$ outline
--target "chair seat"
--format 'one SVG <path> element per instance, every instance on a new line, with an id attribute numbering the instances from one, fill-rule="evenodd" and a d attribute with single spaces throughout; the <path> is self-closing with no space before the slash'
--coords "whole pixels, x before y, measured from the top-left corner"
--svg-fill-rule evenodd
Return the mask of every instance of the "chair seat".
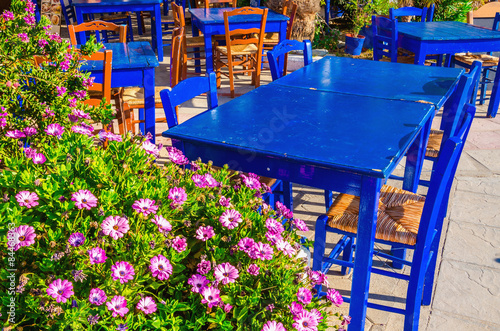
<path id="1" fill-rule="evenodd" d="M 135 106 L 144 105 L 144 89 L 137 87 L 128 87 L 123 89 L 123 101 L 127 103 L 131 107 Z M 161 102 L 160 91 L 166 89 L 170 89 L 170 87 L 164 86 L 155 86 L 155 102 Z"/>
<path id="2" fill-rule="evenodd" d="M 415 245 L 421 216 L 423 209 L 425 198 L 417 194 L 387 185 L 383 185 L 380 193 L 378 214 L 375 239 L 410 245 Z M 360 198 L 356 196 L 347 194 L 340 194 L 335 200 L 327 213 L 328 219 L 328 226 L 347 232 L 356 233 L 357 231 Z"/>
<path id="3" fill-rule="evenodd" d="M 264 36 L 263 43 L 266 44 L 278 44 L 279 42 L 280 34 L 276 32 L 271 32 L 269 33 L 265 33 Z"/>
<path id="4" fill-rule="evenodd" d="M 196 47 L 204 47 L 204 37 L 202 36 L 194 36 L 192 37 L 186 37 L 186 41 L 187 47 L 191 48 Z"/>
<path id="5" fill-rule="evenodd" d="M 442 143 L 443 134 L 443 130 L 436 130 L 432 129 L 429 136 L 426 153 L 426 157 L 429 157 L 436 158 L 439 156 L 441 143 Z"/>
<path id="6" fill-rule="evenodd" d="M 476 60 L 482 62 L 482 67 L 493 67 L 498 65 L 499 61 L 499 57 L 483 54 L 461 53 L 460 53 L 455 55 L 455 61 L 458 62 L 464 63 L 470 65 Z"/>
<path id="7" fill-rule="evenodd" d="M 254 44 L 245 44 L 241 45 L 235 45 L 231 46 L 231 49 L 232 55 L 252 55 L 257 53 L 258 49 L 258 47 Z M 225 55 L 227 55 L 227 46 L 218 46 L 217 45 L 216 50 Z"/>
<path id="8" fill-rule="evenodd" d="M 121 20 L 128 19 L 129 15 L 130 17 L 129 13 L 118 13 L 120 14 L 105 15 L 101 16 L 101 18 L 100 19 L 104 21 Z"/>

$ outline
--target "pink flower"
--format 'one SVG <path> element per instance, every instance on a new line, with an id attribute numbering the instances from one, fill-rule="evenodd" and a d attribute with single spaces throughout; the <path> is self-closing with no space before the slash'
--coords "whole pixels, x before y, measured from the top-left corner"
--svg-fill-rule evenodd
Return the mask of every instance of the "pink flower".
<path id="1" fill-rule="evenodd" d="M 20 225 L 20 226 L 8 231 L 8 244 L 15 252 L 21 247 L 26 246 L 24 247 L 31 246 L 35 241 L 36 235 L 35 230 L 32 226 L 24 225 Z"/>
<path id="2" fill-rule="evenodd" d="M 116 265 L 111 266 L 111 269 L 113 280 L 119 280 L 121 284 L 128 282 L 128 281 L 133 279 L 135 274 L 134 268 L 128 262 L 124 261 L 120 261 L 115 264 Z"/>
<path id="3" fill-rule="evenodd" d="M 25 33 L 20 33 L 17 35 L 21 40 L 22 42 L 27 43 L 29 42 L 29 38 L 27 34 Z"/>
<path id="4" fill-rule="evenodd" d="M 48 41 L 44 39 L 40 39 L 39 41 L 38 39 L 38 44 L 40 48 L 44 48 L 47 44 L 48 46 Z"/>
<path id="5" fill-rule="evenodd" d="M 259 273 L 260 267 L 255 264 L 250 264 L 248 268 L 247 267 L 247 272 L 252 275 L 255 276 L 257 276 Z"/>
<path id="6" fill-rule="evenodd" d="M 115 240 L 124 236 L 129 230 L 129 226 L 128 219 L 118 216 L 109 216 L 104 219 L 103 223 L 101 224 L 101 228 L 105 235 L 109 235 Z"/>
<path id="7" fill-rule="evenodd" d="M 198 174 L 194 174 L 191 178 L 195 185 L 196 186 L 202 188 L 204 188 L 206 186 L 205 177 L 202 175 Z"/>
<path id="8" fill-rule="evenodd" d="M 36 153 L 32 158 L 33 163 L 36 164 L 42 164 L 46 161 L 46 157 L 41 153 Z"/>
<path id="9" fill-rule="evenodd" d="M 20 206 L 24 206 L 28 208 L 36 207 L 39 203 L 36 201 L 40 199 L 39 198 L 37 194 L 33 192 L 25 191 L 20 191 L 16 196 L 16 200 L 17 200 Z"/>
<path id="10" fill-rule="evenodd" d="M 243 182 L 245 185 L 246 186 L 251 189 L 257 190 L 261 188 L 261 184 L 257 175 L 252 173 L 249 173 L 248 176 L 242 174 Z"/>
<path id="11" fill-rule="evenodd" d="M 269 321 L 264 324 L 262 330 L 260 331 L 286 331 L 286 330 L 281 322 L 271 321 Z"/>
<path id="12" fill-rule="evenodd" d="M 238 246 L 240 251 L 244 251 L 245 253 L 249 253 L 252 249 L 255 244 L 255 242 L 252 238 L 246 237 L 243 238 L 239 240 Z"/>
<path id="13" fill-rule="evenodd" d="M 272 260 L 274 251 L 272 247 L 271 246 L 267 244 L 263 244 L 262 242 L 258 242 L 253 246 L 252 250 L 248 256 L 253 257 L 249 255 L 254 255 L 256 259 L 257 258 L 263 260 L 261 261 L 268 260 Z"/>
<path id="14" fill-rule="evenodd" d="M 212 226 L 208 226 L 204 227 L 205 226 L 200 226 L 196 232 L 196 238 L 203 241 L 206 241 L 212 238 L 215 234 L 215 233 Z"/>
<path id="15" fill-rule="evenodd" d="M 214 287 L 207 287 L 202 290 L 202 298 L 201 302 L 203 303 L 207 303 L 209 308 L 216 306 L 217 306 L 220 300 L 220 290 Z"/>
<path id="16" fill-rule="evenodd" d="M 62 86 L 63 87 L 57 86 L 56 85 L 57 96 L 63 96 L 66 92 L 66 88 Z"/>
<path id="17" fill-rule="evenodd" d="M 33 26 L 36 24 L 36 21 L 34 16 L 27 16 L 23 17 L 24 20 L 28 25 Z"/>
<path id="18" fill-rule="evenodd" d="M 35 135 L 37 133 L 37 129 L 33 127 L 25 127 L 23 131 L 27 138 L 28 137 Z"/>
<path id="19" fill-rule="evenodd" d="M 79 190 L 78 192 L 72 193 L 72 197 L 71 200 L 75 202 L 75 206 L 79 209 L 85 209 L 89 210 L 93 207 L 97 206 L 98 199 L 88 190 Z"/>
<path id="20" fill-rule="evenodd" d="M 173 268 L 169 260 L 162 255 L 160 254 L 150 259 L 150 265 L 149 267 L 152 273 L 152 275 L 160 280 L 167 280 L 170 276 L 172 274 Z"/>
<path id="21" fill-rule="evenodd" d="M 68 240 L 69 244 L 74 247 L 78 247 L 82 245 L 85 241 L 85 237 L 82 233 L 78 232 L 76 232 L 71 234 Z"/>
<path id="22" fill-rule="evenodd" d="M 159 207 L 155 205 L 155 200 L 145 199 L 141 199 L 136 201 L 135 201 L 132 206 L 132 207 L 137 213 L 141 213 L 145 216 L 149 215 L 149 214 L 153 213 L 155 214 Z"/>
<path id="23" fill-rule="evenodd" d="M 99 288 L 92 288 L 90 292 L 89 299 L 90 303 L 98 306 L 102 305 L 107 299 L 107 297 L 104 291 Z"/>
<path id="24" fill-rule="evenodd" d="M 286 255 L 291 258 L 296 254 L 296 250 L 293 248 L 289 242 L 285 240 L 279 239 L 276 243 L 276 248 L 280 251 L 282 251 L 284 255 Z"/>
<path id="25" fill-rule="evenodd" d="M 81 125 L 75 125 L 71 127 L 71 130 L 72 132 L 84 135 L 89 136 L 89 137 L 93 135 L 93 134 L 92 130 L 85 126 Z"/>
<path id="26" fill-rule="evenodd" d="M 310 290 L 304 287 L 302 287 L 298 290 L 297 295 L 298 301 L 304 304 L 304 305 L 308 305 L 311 302 L 312 298 L 312 294 Z"/>
<path id="27" fill-rule="evenodd" d="M 188 284 L 192 285 L 192 287 L 191 291 L 195 293 L 199 293 L 209 284 L 209 280 L 204 276 L 196 274 L 193 274 L 188 280 Z"/>
<path id="28" fill-rule="evenodd" d="M 36 154 L 37 150 L 29 147 L 24 149 L 25 155 L 28 158 L 33 158 Z"/>
<path id="29" fill-rule="evenodd" d="M 338 291 L 332 288 L 331 288 L 327 290 L 327 294 L 326 296 L 328 300 L 329 300 L 338 307 L 338 306 L 342 305 L 343 301 L 343 298 Z"/>
<path id="30" fill-rule="evenodd" d="M 183 252 L 187 247 L 187 242 L 186 238 L 182 238 L 178 236 L 173 239 L 172 240 L 172 247 L 179 253 Z"/>
<path id="31" fill-rule="evenodd" d="M 304 221 L 299 219 L 295 219 L 294 222 L 295 225 L 299 231 L 309 231 L 309 229 Z"/>
<path id="32" fill-rule="evenodd" d="M 108 132 L 104 130 L 101 130 L 99 133 L 99 138 L 102 142 L 103 141 L 107 139 L 109 141 L 116 141 L 121 142 L 122 140 L 122 136 L 120 135 L 115 134 L 111 132 Z"/>
<path id="33" fill-rule="evenodd" d="M 143 311 L 146 315 L 151 314 L 157 311 L 157 306 L 155 302 L 152 297 L 147 296 L 140 299 L 141 300 L 137 303 L 136 308 Z"/>
<path id="34" fill-rule="evenodd" d="M 170 222 L 160 215 L 155 215 L 152 220 L 152 222 L 158 226 L 158 229 L 160 233 L 164 233 L 169 232 L 172 230 L 172 226 L 170 223 Z"/>
<path id="35" fill-rule="evenodd" d="M 96 264 L 103 263 L 106 261 L 107 257 L 105 253 L 105 250 L 99 247 L 95 247 L 95 248 L 88 250 L 90 264 Z"/>
<path id="36" fill-rule="evenodd" d="M 275 205 L 276 205 L 277 213 L 279 216 L 283 216 L 285 218 L 291 218 L 293 217 L 293 213 L 283 204 L 279 201 L 277 201 Z"/>
<path id="37" fill-rule="evenodd" d="M 51 124 L 49 124 L 45 130 L 45 131 L 47 134 L 48 135 L 55 136 L 60 139 L 64 131 L 64 127 L 59 124 L 55 123 Z"/>
<path id="38" fill-rule="evenodd" d="M 144 151 L 145 149 L 145 152 L 154 156 L 157 157 L 159 156 L 159 149 L 156 145 L 152 143 L 148 140 L 144 140 L 141 146 Z"/>
<path id="39" fill-rule="evenodd" d="M 294 301 L 289 307 L 291 313 L 295 316 L 297 315 L 304 310 L 303 306 L 301 304 Z"/>
<path id="40" fill-rule="evenodd" d="M 7 137 L 17 139 L 26 137 L 25 133 L 19 130 L 12 130 L 10 131 L 6 131 L 8 132 L 4 135 Z"/>
<path id="41" fill-rule="evenodd" d="M 176 206 L 172 208 L 174 208 L 183 204 L 187 199 L 187 195 L 184 189 L 185 188 L 174 187 L 169 190 L 168 200 L 169 199 L 173 200 L 173 201 L 171 205 Z"/>
<path id="42" fill-rule="evenodd" d="M 310 280 L 313 285 L 323 285 L 328 286 L 328 281 L 327 276 L 323 273 L 319 271 L 314 271 L 310 269 L 309 269 L 307 273 Z"/>
<path id="43" fill-rule="evenodd" d="M 223 304 L 221 300 L 222 305 L 221 303 L 221 305 L 226 313 L 229 313 L 233 307 L 232 305 L 228 304 Z"/>
<path id="44" fill-rule="evenodd" d="M 318 321 L 316 320 L 316 316 L 304 309 L 298 314 L 294 316 L 294 320 L 295 322 L 292 326 L 298 330 L 296 331 L 316 331 L 317 329 Z"/>
<path id="45" fill-rule="evenodd" d="M 219 204 L 224 207 L 228 207 L 230 206 L 230 202 L 231 198 L 226 198 L 225 196 L 221 196 L 219 200 Z"/>
<path id="46" fill-rule="evenodd" d="M 219 186 L 218 185 L 218 183 L 213 177 L 210 173 L 206 173 L 204 176 L 205 186 L 207 187 L 211 187 L 211 188 Z"/>
<path id="47" fill-rule="evenodd" d="M 206 274 L 210 272 L 211 268 L 211 262 L 206 260 L 202 260 L 197 266 L 197 272 L 201 274 Z"/>
<path id="48" fill-rule="evenodd" d="M 229 263 L 227 262 L 225 263 L 219 264 L 215 267 L 214 274 L 215 277 L 218 282 L 223 282 L 221 283 L 225 285 L 229 283 L 234 283 L 239 276 L 239 273 L 237 269 Z"/>
<path id="49" fill-rule="evenodd" d="M 189 163 L 189 161 L 183 154 L 180 150 L 174 147 L 167 147 L 167 151 L 170 159 L 173 163 L 180 165 L 184 165 Z"/>
<path id="50" fill-rule="evenodd" d="M 61 302 L 65 303 L 72 295 L 74 295 L 72 283 L 66 280 L 58 279 L 54 280 L 49 286 L 46 291 L 47 294 L 57 300 L 55 301 L 59 303 Z"/>
<path id="51" fill-rule="evenodd" d="M 7 21 L 12 20 L 14 19 L 14 15 L 11 11 L 5 10 L 4 11 L 2 15 L 1 15 L 4 20 Z"/>
<path id="52" fill-rule="evenodd" d="M 284 231 L 284 228 L 282 224 L 276 220 L 272 218 L 268 218 L 265 223 L 265 225 L 269 232 L 279 235 Z"/>
<path id="53" fill-rule="evenodd" d="M 220 216 L 219 220 L 221 224 L 225 227 L 229 229 L 233 229 L 236 227 L 243 221 L 241 215 L 238 211 L 231 209 L 227 209 L 229 210 L 224 211 L 222 215 Z"/>
<path id="54" fill-rule="evenodd" d="M 108 310 L 112 312 L 112 317 L 117 317 L 115 316 L 119 315 L 122 317 L 126 315 L 124 314 L 127 314 L 129 310 L 127 307 L 127 303 L 126 299 L 122 296 L 114 296 L 111 300 L 111 301 L 106 303 Z"/>
<path id="55" fill-rule="evenodd" d="M 91 119 L 90 115 L 81 110 L 75 109 L 73 109 L 72 112 L 72 114 L 78 118 L 87 119 Z"/>

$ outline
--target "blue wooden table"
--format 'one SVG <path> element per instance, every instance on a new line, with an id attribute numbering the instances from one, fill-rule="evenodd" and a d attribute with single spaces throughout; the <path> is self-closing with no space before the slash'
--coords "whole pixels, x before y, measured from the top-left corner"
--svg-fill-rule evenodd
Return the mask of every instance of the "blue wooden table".
<path id="1" fill-rule="evenodd" d="M 223 12 L 233 10 L 233 8 L 211 8 L 209 9 L 199 8 L 190 10 L 194 36 L 198 36 L 200 31 L 203 33 L 204 38 L 206 61 L 206 68 L 207 72 L 213 71 L 212 35 L 225 35 Z M 280 41 L 285 39 L 288 17 L 270 10 L 269 9 L 267 17 L 265 31 L 268 32 L 280 32 Z M 257 15 L 243 15 L 239 16 L 234 16 L 229 19 L 231 30 L 236 29 L 246 29 L 254 27 L 260 23 L 261 18 Z"/>
<path id="2" fill-rule="evenodd" d="M 162 39 L 161 16 L 160 5 L 163 0 L 73 0 L 72 3 L 75 9 L 77 23 L 80 24 L 84 22 L 83 15 L 86 14 L 91 14 L 117 12 L 124 12 L 128 11 L 133 12 L 147 11 L 151 12 L 151 26 L 152 42 L 153 46 L 157 51 L 159 61 L 163 61 L 163 50 Z M 78 33 L 78 42 L 82 45 L 85 41 L 85 33 Z"/>
<path id="3" fill-rule="evenodd" d="M 144 88 L 145 119 L 145 132 L 152 133 L 154 142 L 155 132 L 155 68 L 160 65 L 152 49 L 151 45 L 147 42 L 132 42 L 128 43 L 104 43 L 105 49 L 113 51 L 112 75 L 111 84 L 112 88 L 125 87 L 140 87 Z M 102 84 L 103 69 L 102 62 L 90 61 L 81 66 L 81 71 L 88 71 L 92 72 L 92 76 L 96 77 L 95 81 Z"/>
<path id="4" fill-rule="evenodd" d="M 412 22 L 398 24 L 399 36 L 399 46 L 415 53 L 415 64 L 423 64 L 427 54 L 454 54 L 462 52 L 479 52 L 500 51 L 500 31 L 493 31 L 493 30 L 460 22 Z M 498 109 L 500 101 L 500 90 L 497 83 L 497 88 L 492 93 L 488 109 L 487 116 L 494 116 Z M 495 80 L 500 80 L 500 75 L 497 70 Z"/>
<path id="5" fill-rule="evenodd" d="M 323 91 L 276 84 L 271 84 L 261 87 L 212 110 L 203 113 L 165 132 L 166 136 L 182 140 L 187 158 L 194 159 L 200 157 L 205 162 L 212 160 L 214 164 L 220 166 L 228 164 L 231 169 L 248 171 L 267 176 L 314 187 L 357 195 L 361 197 L 356 256 L 351 293 L 350 313 L 352 320 L 350 327 L 354 330 L 362 330 L 365 321 L 379 194 L 381 186 L 401 160 L 421 131 L 433 117 L 435 108 L 432 104 Z"/>

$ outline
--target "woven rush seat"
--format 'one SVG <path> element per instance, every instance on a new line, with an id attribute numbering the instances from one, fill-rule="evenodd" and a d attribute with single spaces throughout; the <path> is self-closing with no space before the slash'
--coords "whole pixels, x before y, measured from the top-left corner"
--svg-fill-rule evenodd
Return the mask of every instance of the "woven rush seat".
<path id="1" fill-rule="evenodd" d="M 256 54 L 258 51 L 258 47 L 254 44 L 243 44 L 241 45 L 232 45 L 231 48 L 232 55 L 249 55 Z M 225 55 L 227 55 L 227 46 L 217 46 L 216 49 L 220 52 Z"/>
<path id="2" fill-rule="evenodd" d="M 490 67 L 497 66 L 499 62 L 499 57 L 494 56 L 485 54 L 460 53 L 459 54 L 455 54 L 455 60 L 461 62 L 466 63 L 470 65 L 476 60 L 482 62 L 482 67 Z"/>
<path id="3" fill-rule="evenodd" d="M 187 47 L 191 48 L 196 47 L 204 47 L 204 37 L 202 36 L 193 36 L 191 37 L 186 37 L 186 41 Z"/>
<path id="4" fill-rule="evenodd" d="M 123 93 L 123 101 L 127 103 L 128 105 L 132 106 L 143 105 L 144 103 L 144 90 L 143 88 L 135 87 L 132 87 L 128 88 L 124 88 Z M 170 87 L 162 86 L 156 86 L 155 89 L 155 102 L 157 103 L 161 103 L 160 92 L 164 89 Z"/>
<path id="5" fill-rule="evenodd" d="M 421 216 L 425 200 L 424 197 L 414 193 L 390 186 L 384 185 L 380 193 L 378 214 L 375 239 L 411 245 L 415 245 Z M 360 198 L 356 196 L 347 194 L 340 194 L 335 200 L 327 213 L 328 219 L 328 226 L 347 232 L 356 233 L 357 231 Z"/>
<path id="6" fill-rule="evenodd" d="M 432 129 L 429 136 L 426 153 L 426 157 L 429 157 L 436 158 L 439 156 L 441 143 L 442 143 L 443 134 L 443 130 L 438 130 Z"/>

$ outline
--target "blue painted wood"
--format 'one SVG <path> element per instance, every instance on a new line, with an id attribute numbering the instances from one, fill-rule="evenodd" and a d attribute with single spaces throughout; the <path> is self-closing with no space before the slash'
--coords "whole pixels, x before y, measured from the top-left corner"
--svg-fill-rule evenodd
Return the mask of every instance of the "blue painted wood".
<path id="1" fill-rule="evenodd" d="M 212 36 L 219 34 L 225 34 L 223 12 L 233 10 L 233 8 L 198 8 L 194 9 L 189 9 L 193 28 L 193 36 L 198 36 L 203 33 L 205 45 L 206 67 L 207 72 L 213 71 Z M 267 16 L 265 32 L 279 32 L 280 37 L 280 41 L 284 40 L 286 36 L 287 21 L 289 20 L 289 17 L 269 10 Z M 260 23 L 260 15 L 242 15 L 230 17 L 229 22 L 232 29 L 246 29 L 254 27 Z M 198 53 L 195 57 L 199 57 Z"/>
<path id="2" fill-rule="evenodd" d="M 285 55 L 289 52 L 294 50 L 298 50 L 303 51 L 304 61 L 304 67 L 312 63 L 312 48 L 310 40 L 305 40 L 301 42 L 294 40 L 284 40 L 274 47 L 272 51 L 267 52 L 268 59 L 272 77 L 273 81 L 277 79 L 282 77 L 284 73 L 284 63 Z"/>
<path id="3" fill-rule="evenodd" d="M 456 68 L 449 68 L 422 66 L 385 62 L 379 62 L 341 57 L 326 56 L 322 59 L 289 74 L 272 83 L 285 86 L 302 87 L 302 88 L 369 96 L 388 99 L 427 102 L 435 105 L 438 110 L 453 93 L 453 88 L 457 83 L 463 70 Z"/>
<path id="4" fill-rule="evenodd" d="M 373 59 L 377 61 L 381 60 L 385 55 L 392 60 L 390 61 L 396 63 L 398 59 L 397 28 L 398 21 L 394 18 L 389 19 L 385 17 L 379 16 L 372 16 Z"/>
<path id="5" fill-rule="evenodd" d="M 389 11 L 389 18 L 392 20 L 397 19 L 397 17 L 410 16 L 415 16 L 413 17 L 418 18 L 423 22 L 427 21 L 427 16 L 428 8 L 426 7 L 422 8 L 412 7 L 403 7 L 399 8 L 390 8 Z"/>
<path id="6" fill-rule="evenodd" d="M 90 14 L 116 12 L 124 12 L 128 11 L 132 12 L 145 11 L 151 12 L 153 19 L 151 20 L 152 38 L 152 42 L 153 46 L 157 51 L 159 61 L 163 61 L 163 50 L 161 38 L 157 38 L 157 34 L 156 31 L 161 31 L 161 19 L 160 4 L 162 0 L 73 0 L 73 5 L 75 10 L 76 20 L 78 24 L 83 23 L 83 14 Z M 78 41 L 81 45 L 85 40 L 85 33 L 78 33 Z"/>

